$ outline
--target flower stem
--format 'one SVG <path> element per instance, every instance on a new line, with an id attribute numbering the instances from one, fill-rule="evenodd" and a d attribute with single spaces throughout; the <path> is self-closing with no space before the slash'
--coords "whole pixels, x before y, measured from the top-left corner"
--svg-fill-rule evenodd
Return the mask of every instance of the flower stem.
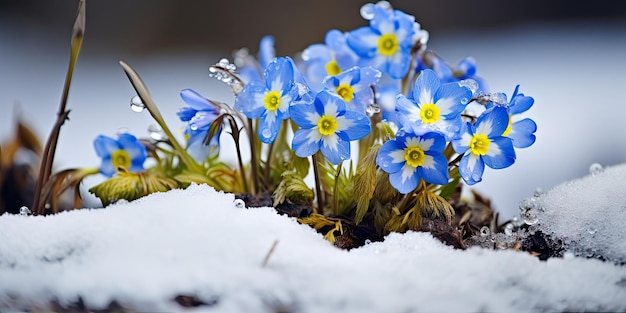
<path id="1" fill-rule="evenodd" d="M 321 214 L 323 215 L 324 211 L 324 205 L 325 207 L 324 199 L 321 188 L 321 180 L 319 172 L 319 168 L 318 163 L 317 156 L 320 152 L 316 153 L 312 155 L 312 160 L 314 173 L 315 185 L 317 197 L 318 206 L 317 207 L 316 213 Z"/>
<path id="2" fill-rule="evenodd" d="M 71 50 L 70 59 L 66 75 L 63 91 L 56 122 L 43 150 L 43 155 L 41 161 L 39 174 L 36 183 L 34 199 L 32 206 L 34 214 L 45 214 L 45 200 L 41 200 L 43 187 L 47 182 L 50 176 L 61 127 L 68 118 L 69 112 L 66 108 L 68 97 L 75 65 L 82 45 L 84 35 L 86 20 L 85 0 L 81 0 L 79 4 L 78 12 L 74 26 L 71 41 Z"/>
<path id="3" fill-rule="evenodd" d="M 270 180 L 271 164 L 273 157 L 273 151 L 275 144 L 276 141 L 274 141 L 269 144 L 267 156 L 265 164 L 264 173 L 264 182 L 266 186 L 271 187 Z"/>
<path id="4" fill-rule="evenodd" d="M 247 181 L 246 173 L 245 172 L 243 163 L 241 153 L 240 143 L 239 140 L 235 140 L 236 152 L 237 152 L 238 164 L 240 171 L 242 181 L 243 189 L 244 187 L 244 192 L 248 193 L 249 191 L 249 187 Z"/>
<path id="5" fill-rule="evenodd" d="M 258 156 L 257 152 L 255 148 L 255 143 L 256 139 L 254 135 L 255 134 L 253 124 L 253 120 L 248 117 L 248 133 L 250 146 L 251 160 L 251 170 L 253 185 L 253 193 L 256 194 L 260 192 L 259 188 L 258 175 Z"/>

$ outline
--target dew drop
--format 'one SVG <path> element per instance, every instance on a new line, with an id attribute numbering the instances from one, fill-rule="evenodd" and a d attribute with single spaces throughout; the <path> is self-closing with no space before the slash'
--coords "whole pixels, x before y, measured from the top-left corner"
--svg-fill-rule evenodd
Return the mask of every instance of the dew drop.
<path id="1" fill-rule="evenodd" d="M 237 208 L 245 208 L 245 204 L 244 200 L 240 199 L 236 199 L 235 198 L 234 203 Z"/>
<path id="2" fill-rule="evenodd" d="M 505 226 L 504 231 L 505 235 L 510 236 L 513 234 L 514 225 L 511 223 L 510 223 Z"/>
<path id="3" fill-rule="evenodd" d="M 522 217 L 524 221 L 527 225 L 533 225 L 537 223 L 538 223 L 539 219 L 536 210 L 532 209 L 528 209 L 523 212 L 522 213 Z"/>
<path id="4" fill-rule="evenodd" d="M 604 170 L 603 166 L 601 164 L 597 163 L 590 164 L 589 171 L 591 175 L 596 175 L 602 173 Z"/>
<path id="5" fill-rule="evenodd" d="M 380 113 L 381 109 L 380 105 L 373 103 L 374 104 L 369 104 L 366 108 L 366 113 L 370 116 L 374 115 L 375 114 Z"/>
<path id="6" fill-rule="evenodd" d="M 496 242 L 496 236 L 495 234 L 491 234 L 490 239 L 491 242 L 494 243 Z"/>
<path id="7" fill-rule="evenodd" d="M 272 133 L 270 129 L 268 128 L 266 128 L 262 130 L 261 134 L 264 138 L 268 139 L 271 138 Z"/>
<path id="8" fill-rule="evenodd" d="M 148 133 L 151 138 L 158 141 L 161 140 L 165 139 L 165 135 L 163 131 L 159 126 L 153 124 L 148 126 Z"/>
<path id="9" fill-rule="evenodd" d="M 363 5 L 360 10 L 360 14 L 364 19 L 369 20 L 373 19 L 374 17 L 374 4 L 370 3 Z"/>
<path id="10" fill-rule="evenodd" d="M 130 107 L 132 111 L 137 112 L 141 112 L 145 109 L 145 105 L 144 104 L 139 96 L 136 95 L 132 97 L 130 101 Z"/>
<path id="11" fill-rule="evenodd" d="M 30 215 L 31 213 L 30 209 L 28 207 L 24 206 L 22 206 L 19 211 L 19 215 L 26 216 Z"/>
<path id="12" fill-rule="evenodd" d="M 475 80 L 471 79 L 468 79 L 459 81 L 460 86 L 469 88 L 471 90 L 472 94 L 476 93 L 479 87 L 478 83 Z"/>
<path id="13" fill-rule="evenodd" d="M 484 226 L 480 229 L 480 235 L 483 237 L 489 236 L 491 233 L 490 229 L 488 228 L 490 227 Z"/>
<path id="14" fill-rule="evenodd" d="M 369 239 L 366 239 L 364 242 L 365 245 L 368 245 L 372 243 L 373 242 Z"/>
<path id="15" fill-rule="evenodd" d="M 198 130 L 198 126 L 195 124 L 189 124 L 189 128 L 193 131 L 194 131 Z"/>

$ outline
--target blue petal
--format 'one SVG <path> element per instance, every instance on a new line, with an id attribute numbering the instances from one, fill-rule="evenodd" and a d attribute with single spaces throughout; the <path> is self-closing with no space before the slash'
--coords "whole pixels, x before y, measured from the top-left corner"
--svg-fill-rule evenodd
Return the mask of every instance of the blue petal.
<path id="1" fill-rule="evenodd" d="M 110 157 L 112 153 L 122 148 L 120 144 L 115 140 L 109 137 L 104 136 L 100 134 L 94 141 L 94 149 L 96 150 L 96 154 L 101 158 Z"/>
<path id="2" fill-rule="evenodd" d="M 399 51 L 392 56 L 387 58 L 387 68 L 386 72 L 388 73 L 390 77 L 396 79 L 400 79 L 404 77 L 407 73 L 409 69 L 410 59 L 411 55 L 410 55 L 409 51 Z"/>
<path id="3" fill-rule="evenodd" d="M 199 129 L 207 127 L 215 120 L 217 116 L 215 113 L 211 112 L 203 111 L 198 111 L 192 118 L 189 122 L 190 127 L 195 129 Z"/>
<path id="4" fill-rule="evenodd" d="M 310 103 L 298 103 L 293 105 L 289 109 L 289 113 L 292 120 L 294 122 L 301 128 L 312 128 L 318 125 L 309 120 L 309 116 L 316 116 L 319 118 L 319 114 L 316 109 L 314 105 Z"/>
<path id="5" fill-rule="evenodd" d="M 534 99 L 533 98 L 528 96 L 524 96 L 523 94 L 519 94 L 512 98 L 510 102 L 509 109 L 510 107 L 510 114 L 517 114 L 522 113 L 526 111 L 531 108 L 534 103 Z"/>
<path id="6" fill-rule="evenodd" d="M 383 74 L 378 70 L 372 67 L 363 67 L 361 68 L 360 69 L 360 79 L 359 83 L 363 85 L 368 86 L 376 85 Z M 367 88 L 370 89 L 372 88 Z"/>
<path id="7" fill-rule="evenodd" d="M 292 88 L 294 83 L 294 69 L 290 61 L 286 58 L 281 57 L 273 59 L 273 61 L 269 63 L 265 69 L 266 85 L 268 90 L 277 91 L 282 94 L 282 91 L 288 90 Z"/>
<path id="8" fill-rule="evenodd" d="M 108 177 L 112 177 L 117 171 L 117 170 L 113 165 L 111 161 L 111 156 L 109 155 L 105 157 L 102 160 L 100 167 L 100 172 L 104 175 Z"/>
<path id="9" fill-rule="evenodd" d="M 380 34 L 374 32 L 374 30 L 370 27 L 362 27 L 348 33 L 346 38 L 348 46 L 352 48 L 356 54 L 362 57 L 369 58 L 373 58 L 376 54 L 378 42 L 371 39 L 375 37 L 379 38 Z"/>
<path id="10" fill-rule="evenodd" d="M 472 93 L 469 88 L 460 86 L 458 83 L 447 83 L 441 85 L 439 89 L 435 93 L 434 97 L 436 104 L 440 109 L 443 116 L 450 117 L 456 116 L 462 112 L 472 98 Z"/>
<path id="11" fill-rule="evenodd" d="M 317 111 L 321 116 L 327 114 L 326 109 L 330 104 L 334 104 L 337 108 L 337 114 L 339 115 L 343 114 L 346 110 L 346 106 L 345 101 L 337 95 L 327 90 L 321 90 L 316 96 L 314 103 Z"/>
<path id="12" fill-rule="evenodd" d="M 372 28 L 382 32 L 384 31 L 391 32 L 396 31 L 397 27 L 394 22 L 394 13 L 377 5 L 373 7 L 374 12 L 374 17 L 370 21 L 370 25 Z"/>
<path id="13" fill-rule="evenodd" d="M 264 82 L 260 81 L 253 81 L 247 84 L 246 84 L 242 91 L 236 96 L 234 105 L 235 109 L 241 112 L 249 118 L 253 119 L 258 118 L 262 115 L 265 110 L 264 104 L 262 100 L 267 90 Z"/>
<path id="14" fill-rule="evenodd" d="M 336 149 L 332 149 L 329 145 L 326 145 L 322 143 L 320 149 L 324 156 L 333 164 L 337 164 L 343 160 L 350 159 L 351 155 L 350 154 L 350 142 L 338 138 L 337 141 Z"/>
<path id="15" fill-rule="evenodd" d="M 324 64 L 332 60 L 332 53 L 328 46 L 324 44 L 312 44 L 302 51 L 301 57 L 304 62 L 320 61 Z"/>
<path id="16" fill-rule="evenodd" d="M 440 80 L 432 70 L 426 69 L 421 72 L 416 81 L 412 93 L 412 97 L 415 102 L 419 105 L 434 103 L 434 98 L 436 91 L 440 88 L 441 84 Z"/>
<path id="17" fill-rule="evenodd" d="M 400 170 L 405 163 L 405 160 L 403 159 L 399 162 L 394 162 L 394 158 L 390 155 L 393 153 L 400 154 L 404 154 L 404 148 L 399 147 L 396 140 L 389 140 L 381 146 L 376 159 L 376 162 L 381 169 L 388 173 L 394 173 Z"/>
<path id="18" fill-rule="evenodd" d="M 275 56 L 274 42 L 274 38 L 271 36 L 264 36 L 260 42 L 259 53 L 258 55 L 259 63 L 264 69 L 268 65 Z"/>
<path id="19" fill-rule="evenodd" d="M 437 132 L 429 132 L 420 136 L 423 142 L 425 140 L 433 139 L 433 143 L 430 148 L 424 152 L 439 152 L 441 153 L 445 149 L 446 141 L 443 135 Z"/>
<path id="20" fill-rule="evenodd" d="M 506 107 L 499 106 L 495 106 L 490 109 L 483 112 L 478 118 L 475 127 L 475 133 L 488 135 L 486 136 L 490 138 L 502 135 L 508 126 L 509 122 L 509 116 Z"/>
<path id="21" fill-rule="evenodd" d="M 470 57 L 466 57 L 466 58 L 459 62 L 458 67 L 457 65 L 457 70 L 463 73 L 463 79 L 473 77 L 476 73 L 476 62 L 474 58 Z"/>
<path id="22" fill-rule="evenodd" d="M 499 137 L 492 138 L 489 146 L 489 150 L 487 154 L 482 156 L 486 165 L 494 169 L 500 169 L 508 167 L 514 163 L 516 157 L 513 145 L 511 139 L 506 137 L 498 136 Z M 493 153 L 492 151 L 497 151 L 497 153 Z"/>
<path id="23" fill-rule="evenodd" d="M 204 97 L 195 91 L 191 89 L 183 89 L 180 93 L 182 100 L 190 106 L 190 107 L 199 111 L 206 110 L 216 110 L 216 108 Z"/>
<path id="24" fill-rule="evenodd" d="M 404 181 L 402 176 L 404 167 L 400 171 L 390 174 L 389 177 L 391 185 L 395 188 L 401 193 L 406 194 L 412 191 L 417 187 L 420 177 L 417 169 L 412 167 L 408 165 L 404 165 L 409 169 L 413 169 L 413 173 Z"/>
<path id="25" fill-rule="evenodd" d="M 468 135 L 470 139 L 474 134 L 473 127 L 469 122 L 465 122 L 461 124 L 461 127 L 456 137 L 452 139 L 451 143 L 456 153 L 461 154 L 465 153 L 469 148 L 469 141 L 466 145 L 462 141 L 462 137 L 467 137 Z"/>
<path id="26" fill-rule="evenodd" d="M 119 135 L 118 141 L 123 149 L 128 153 L 131 160 L 143 163 L 145 161 L 147 154 L 145 147 L 136 137 L 130 134 L 123 133 Z"/>
<path id="27" fill-rule="evenodd" d="M 534 143 L 536 138 L 534 134 L 537 129 L 537 124 L 532 120 L 528 118 L 512 123 L 512 131 L 506 136 L 513 140 L 513 145 L 517 148 L 525 148 L 530 146 Z"/>
<path id="28" fill-rule="evenodd" d="M 318 131 L 315 129 L 300 129 L 295 132 L 292 142 L 292 148 L 297 156 L 302 157 L 307 157 L 312 155 L 316 153 L 320 149 L 320 145 L 321 141 L 308 141 L 309 134 L 313 131 Z"/>
<path id="29" fill-rule="evenodd" d="M 208 126 L 205 126 L 207 127 L 196 129 L 197 130 L 192 130 L 188 127 L 185 132 L 189 135 L 189 139 L 187 141 L 187 147 L 189 147 L 197 143 L 198 142 L 203 142 L 207 136 L 208 134 Z"/>
<path id="30" fill-rule="evenodd" d="M 445 185 L 449 182 L 448 165 L 448 160 L 440 153 L 436 153 L 428 152 L 425 154 L 433 157 L 434 161 L 433 167 L 429 167 L 419 166 L 418 171 L 419 175 L 427 182 L 432 184 Z"/>
<path id="31" fill-rule="evenodd" d="M 346 129 L 340 129 L 345 132 L 350 141 L 360 139 L 366 136 L 370 133 L 371 129 L 370 124 L 370 120 L 365 114 L 358 112 L 354 111 L 346 110 L 344 116 L 347 120 L 352 122 L 352 125 Z"/>
<path id="32" fill-rule="evenodd" d="M 469 185 L 474 185 L 482 180 L 482 176 L 484 172 L 484 162 L 480 156 L 476 156 L 470 153 L 466 153 L 462 158 L 459 164 L 459 172 L 464 181 Z M 470 158 L 473 158 L 475 161 L 472 167 L 470 167 Z"/>
<path id="33" fill-rule="evenodd" d="M 264 143 L 268 144 L 274 141 L 279 131 L 280 127 L 282 123 L 281 112 L 277 110 L 275 111 L 276 115 L 271 123 L 270 122 L 268 117 L 270 113 L 268 110 L 262 116 L 259 121 L 258 129 L 258 133 L 260 140 Z"/>
<path id="34" fill-rule="evenodd" d="M 186 106 L 179 109 L 176 114 L 178 114 L 177 115 L 181 121 L 186 122 L 190 120 L 190 119 L 199 111 L 190 107 Z"/>
<path id="35" fill-rule="evenodd" d="M 400 123 L 399 127 L 409 127 L 416 122 L 421 121 L 418 117 L 419 117 L 420 108 L 416 103 L 402 94 L 398 94 L 396 100 L 396 104 L 395 108 L 397 115 L 398 122 Z"/>
<path id="36" fill-rule="evenodd" d="M 327 76 L 323 81 L 323 83 L 324 87 L 330 90 L 335 90 L 340 84 L 340 79 L 336 76 Z"/>

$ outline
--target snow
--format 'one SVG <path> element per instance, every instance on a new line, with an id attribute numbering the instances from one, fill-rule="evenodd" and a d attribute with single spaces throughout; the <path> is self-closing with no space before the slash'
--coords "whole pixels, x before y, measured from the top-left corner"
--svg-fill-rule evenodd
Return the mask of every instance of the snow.
<path id="1" fill-rule="evenodd" d="M 558 185 L 545 194 L 535 199 L 537 214 L 539 219 L 538 228 L 547 234 L 553 234 L 561 238 L 568 247 L 568 251 L 578 256 L 600 258 L 622 264 L 626 264 L 626 201 L 626 164 L 598 169 L 596 164 L 590 167 L 591 173 L 585 177 Z"/>
<path id="2" fill-rule="evenodd" d="M 548 311 L 626 311 L 626 267 L 581 257 L 554 258 L 544 262 L 527 253 L 510 250 L 490 250 L 476 247 L 465 251 L 452 249 L 425 233 L 390 234 L 383 242 L 377 242 L 349 251 L 336 249 L 308 226 L 298 224 L 294 219 L 279 215 L 271 208 L 237 208 L 234 196 L 203 185 L 192 185 L 187 189 L 154 194 L 130 203 L 119 203 L 104 209 L 73 210 L 52 216 L 0 215 L 0 290 L 0 310 L 18 310 L 54 299 L 66 306 L 81 297 L 87 307 L 93 309 L 105 307 L 113 300 L 126 307 L 142 311 L 178 311 L 182 309 L 172 300 L 178 295 L 188 295 L 216 305 L 201 307 L 196 310 L 227 312 L 270 312 L 278 306 L 289 308 L 296 312 L 331 312 L 506 311 L 525 312 Z M 261 264 L 276 239 L 278 243 L 266 266 Z M 551 190 L 542 198 L 547 207 L 553 203 Z M 566 198 L 571 195 L 556 187 L 555 192 Z M 603 208 L 592 204 L 585 209 L 592 211 Z M 614 178 L 622 174 L 626 166 L 615 171 Z"/>

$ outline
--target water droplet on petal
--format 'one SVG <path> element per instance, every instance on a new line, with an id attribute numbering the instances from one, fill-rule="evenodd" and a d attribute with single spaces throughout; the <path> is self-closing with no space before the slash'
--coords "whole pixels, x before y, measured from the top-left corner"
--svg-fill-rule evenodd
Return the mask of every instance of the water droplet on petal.
<path id="1" fill-rule="evenodd" d="M 490 229 L 488 228 L 490 227 L 484 226 L 480 229 L 480 235 L 483 237 L 489 236 L 491 233 Z"/>
<path id="2" fill-rule="evenodd" d="M 189 128 L 193 131 L 194 131 L 198 130 L 198 126 L 194 123 L 193 124 L 189 124 Z"/>
<path id="3" fill-rule="evenodd" d="M 158 141 L 161 140 L 165 139 L 165 135 L 163 131 L 159 126 L 153 124 L 148 126 L 148 133 L 151 138 Z"/>
<path id="4" fill-rule="evenodd" d="M 591 175 L 596 175 L 602 173 L 604 170 L 603 166 L 601 164 L 597 163 L 590 164 L 589 171 Z"/>
<path id="5" fill-rule="evenodd" d="M 374 17 L 374 4 L 370 3 L 363 5 L 360 10 L 360 14 L 364 19 L 369 20 L 373 19 Z"/>
<path id="6" fill-rule="evenodd" d="M 236 199 L 235 198 L 234 203 L 237 208 L 244 208 L 246 207 L 245 204 L 244 200 L 240 199 Z"/>
<path id="7" fill-rule="evenodd" d="M 271 130 L 268 128 L 266 128 L 262 130 L 261 134 L 264 138 L 268 139 L 271 138 L 272 134 Z"/>
<path id="8" fill-rule="evenodd" d="M 513 234 L 514 225 L 511 223 L 510 223 L 505 226 L 504 231 L 505 235 L 510 236 Z"/>
<path id="9" fill-rule="evenodd" d="M 30 215 L 31 213 L 30 209 L 28 207 L 24 206 L 22 206 L 19 211 L 19 215 L 26 216 Z"/>
<path id="10" fill-rule="evenodd" d="M 475 80 L 471 79 L 465 79 L 467 80 L 463 80 L 459 81 L 459 85 L 465 87 L 469 88 L 471 90 L 472 94 L 476 93 L 479 87 L 478 83 Z"/>
<path id="11" fill-rule="evenodd" d="M 538 223 L 539 219 L 536 210 L 532 209 L 528 209 L 523 212 L 522 213 L 522 217 L 524 221 L 527 225 L 533 225 L 537 223 Z"/>
<path id="12" fill-rule="evenodd" d="M 131 110 L 132 110 L 135 112 L 141 112 L 145 109 L 145 105 L 144 104 L 139 96 L 136 95 L 131 98 L 130 103 Z"/>

